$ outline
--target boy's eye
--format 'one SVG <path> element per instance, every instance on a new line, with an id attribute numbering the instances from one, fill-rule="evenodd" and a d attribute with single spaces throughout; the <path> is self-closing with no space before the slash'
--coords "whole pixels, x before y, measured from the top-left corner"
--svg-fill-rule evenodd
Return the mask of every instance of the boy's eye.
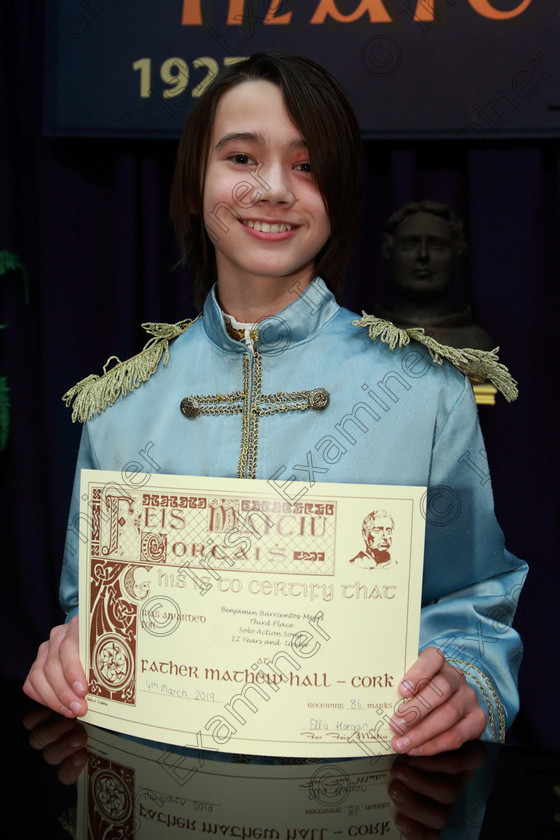
<path id="1" fill-rule="evenodd" d="M 248 155 L 239 153 L 241 154 L 235 154 L 230 156 L 228 159 L 237 164 L 244 165 L 256 165 L 256 161 Z"/>

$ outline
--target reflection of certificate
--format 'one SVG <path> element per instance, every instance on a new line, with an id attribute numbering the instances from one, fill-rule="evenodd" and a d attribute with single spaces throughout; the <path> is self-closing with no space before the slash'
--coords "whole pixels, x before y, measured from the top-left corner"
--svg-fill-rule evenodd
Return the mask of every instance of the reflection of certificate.
<path id="1" fill-rule="evenodd" d="M 330 757 L 389 753 L 392 733 L 388 723 L 399 702 L 398 681 L 417 657 L 424 530 L 421 508 L 424 488 L 319 483 L 290 486 L 292 505 L 282 498 L 274 481 L 134 474 L 134 483 L 117 472 L 83 471 L 81 492 L 80 617 L 80 653 L 89 681 L 87 721 L 129 734 L 179 745 L 259 755 Z"/>
<path id="2" fill-rule="evenodd" d="M 334 834 L 352 838 L 374 835 L 389 840 L 403 837 L 395 824 L 396 809 L 387 792 L 391 778 L 390 769 L 395 757 L 360 758 L 340 762 L 275 764 L 269 763 L 250 764 L 212 759 L 211 754 L 200 751 L 166 751 L 98 730 L 88 732 L 87 764 L 78 781 L 77 840 L 92 838 L 138 838 L 142 840 L 157 840 L 189 837 L 198 840 L 209 836 L 253 840 L 329 840 Z"/>

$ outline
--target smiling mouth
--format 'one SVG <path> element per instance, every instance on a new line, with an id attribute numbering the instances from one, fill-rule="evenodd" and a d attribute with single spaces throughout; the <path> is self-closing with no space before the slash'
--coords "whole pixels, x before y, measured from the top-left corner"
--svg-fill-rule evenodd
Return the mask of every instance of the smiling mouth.
<path id="1" fill-rule="evenodd" d="M 281 233 L 293 230 L 297 226 L 283 223 L 272 223 L 249 220 L 242 220 L 242 223 L 250 228 L 259 232 L 272 233 Z"/>

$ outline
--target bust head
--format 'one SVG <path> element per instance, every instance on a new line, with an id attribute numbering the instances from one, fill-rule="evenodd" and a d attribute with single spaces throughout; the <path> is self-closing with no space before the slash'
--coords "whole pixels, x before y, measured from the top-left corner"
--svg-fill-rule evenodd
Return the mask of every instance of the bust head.
<path id="1" fill-rule="evenodd" d="M 447 205 L 429 201 L 408 203 L 391 216 L 386 225 L 382 249 L 389 266 L 397 297 L 419 303 L 431 303 L 450 296 L 454 276 L 459 258 L 468 251 L 463 232 L 463 225 Z"/>

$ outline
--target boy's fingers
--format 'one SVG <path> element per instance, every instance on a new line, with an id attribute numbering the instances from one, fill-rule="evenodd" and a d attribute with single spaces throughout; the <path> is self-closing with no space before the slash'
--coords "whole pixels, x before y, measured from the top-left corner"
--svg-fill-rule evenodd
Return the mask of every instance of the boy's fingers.
<path id="1" fill-rule="evenodd" d="M 68 628 L 66 633 L 59 646 L 59 657 L 66 683 L 71 686 L 74 693 L 80 697 L 84 696 L 87 690 L 87 684 L 84 672 L 79 657 L 78 616 L 76 616 L 65 626 Z"/>
<path id="2" fill-rule="evenodd" d="M 87 689 L 84 672 L 79 659 L 78 634 L 78 621 L 76 616 L 70 623 L 53 627 L 48 641 L 43 643 L 39 648 L 37 658 L 33 664 L 24 685 L 24 692 L 34 700 L 67 717 L 85 714 L 87 705 L 83 697 Z"/>
<path id="3" fill-rule="evenodd" d="M 54 711 L 66 715 L 70 714 L 70 709 L 65 708 L 61 708 L 61 704 L 46 672 L 49 652 L 50 640 L 41 644 L 38 650 L 37 657 L 30 670 L 23 687 L 24 692 L 32 699 L 37 702 L 49 707 Z M 49 670 L 53 670 L 51 665 Z"/>
<path id="4" fill-rule="evenodd" d="M 412 756 L 426 756 L 459 749 L 466 742 L 480 737 L 486 725 L 486 716 L 478 704 L 467 712 L 454 722 L 455 714 L 448 714 L 447 705 L 435 712 L 420 726 L 413 729 L 404 736 L 395 736 L 392 742 L 394 748 L 399 752 L 405 752 Z"/>
<path id="5" fill-rule="evenodd" d="M 393 746 L 399 752 L 407 752 L 421 746 L 441 733 L 446 733 L 458 724 L 466 712 L 466 709 L 459 699 L 453 698 L 454 703 L 450 701 L 430 711 L 430 714 L 402 734 L 398 734 L 393 740 Z M 458 744 L 451 749 L 456 749 L 462 744 Z"/>
<path id="6" fill-rule="evenodd" d="M 468 683 L 463 672 L 450 665 L 438 649 L 433 647 L 420 652 L 418 659 L 405 675 L 398 689 L 406 701 L 401 704 L 391 723 L 396 734 L 392 741 L 393 748 L 399 753 L 411 755 L 429 755 L 457 749 L 465 742 L 480 737 L 486 725 L 486 716 L 479 705 L 476 693 Z"/>
<path id="7" fill-rule="evenodd" d="M 411 731 L 425 727 L 426 720 L 433 719 L 438 710 L 445 709 L 451 723 L 454 723 L 453 717 L 458 707 L 463 707 L 466 700 L 462 693 L 462 687 L 468 688 L 463 676 L 456 676 L 449 668 L 443 673 L 429 679 L 427 683 L 417 682 L 417 692 L 411 698 L 399 705 L 391 721 L 391 725 L 395 732 L 401 736 L 408 735 Z"/>
<path id="8" fill-rule="evenodd" d="M 409 697 L 416 693 L 419 688 L 428 681 L 438 674 L 445 662 L 445 658 L 438 648 L 430 647 L 421 651 L 416 661 L 407 672 L 401 681 L 398 689 L 403 697 Z"/>
<path id="9" fill-rule="evenodd" d="M 67 671 L 70 679 L 77 682 L 81 686 L 80 678 L 81 670 L 78 659 L 77 635 L 73 636 L 67 624 L 53 628 L 49 641 L 48 653 L 44 666 L 44 674 L 50 688 L 63 708 L 70 711 L 72 717 L 85 712 L 85 703 L 68 680 L 65 671 Z M 54 706 L 51 707 L 56 711 L 61 711 Z M 63 710 L 62 714 L 67 714 Z"/>

